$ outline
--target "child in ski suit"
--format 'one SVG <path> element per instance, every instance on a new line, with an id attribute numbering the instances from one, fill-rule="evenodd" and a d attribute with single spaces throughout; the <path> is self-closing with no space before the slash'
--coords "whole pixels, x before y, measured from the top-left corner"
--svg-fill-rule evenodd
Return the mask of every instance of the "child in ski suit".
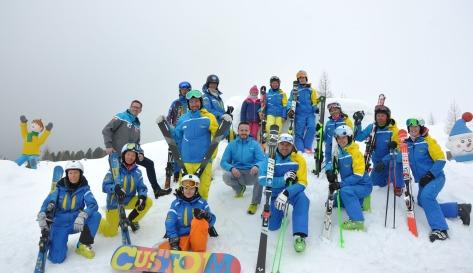
<path id="1" fill-rule="evenodd" d="M 444 153 L 438 144 L 428 133 L 422 122 L 415 118 L 409 118 L 406 123 L 410 137 L 404 140 L 408 147 L 409 162 L 415 182 L 419 184 L 419 189 L 417 197 L 418 203 L 424 210 L 429 224 L 432 230 L 429 236 L 430 241 L 440 240 L 444 240 L 448 238 L 448 227 L 445 218 L 453 218 L 460 217 L 464 225 L 470 225 L 470 220 L 471 204 L 460 204 L 453 202 L 439 204 L 436 199 L 439 193 L 445 184 L 445 175 L 443 169 L 446 163 Z"/>
<path id="2" fill-rule="evenodd" d="M 250 127 L 250 133 L 252 137 L 256 140 L 258 139 L 258 134 L 260 121 L 259 112 L 261 109 L 261 101 L 258 97 L 258 93 L 259 93 L 258 89 L 255 84 L 249 91 L 249 95 L 242 104 L 240 115 L 240 121 L 248 122 Z"/>
<path id="3" fill-rule="evenodd" d="M 292 111 L 291 106 L 292 102 L 294 99 L 294 90 L 292 90 L 287 104 L 287 117 L 295 117 L 294 123 L 295 123 L 294 129 L 295 135 L 295 146 L 298 151 L 311 154 L 313 152 L 312 148 L 315 134 L 316 115 L 318 112 L 317 102 L 318 102 L 316 89 L 310 86 L 306 71 L 300 70 L 296 75 L 298 85 L 297 102 L 295 112 Z"/>
<path id="4" fill-rule="evenodd" d="M 336 174 L 331 170 L 326 170 L 326 175 L 329 182 L 329 190 L 332 192 L 339 190 L 341 202 L 345 208 L 349 218 L 350 219 L 342 224 L 342 228 L 346 230 L 364 230 L 364 218 L 362 210 L 362 203 L 364 198 L 370 194 L 372 190 L 372 186 L 370 178 L 365 168 L 364 159 L 358 145 L 353 140 L 353 131 L 348 125 L 341 125 L 334 130 L 334 135 L 338 144 L 336 148 L 338 151 L 338 160 L 337 164 L 341 179 L 340 183 L 336 181 Z"/>
<path id="5" fill-rule="evenodd" d="M 28 133 L 27 124 L 28 121 L 24 115 L 20 115 L 20 122 L 21 135 L 23 140 L 23 144 L 22 155 L 14 162 L 21 166 L 24 162 L 28 161 L 29 165 L 31 169 L 37 169 L 37 164 L 40 159 L 40 146 L 43 145 L 46 140 L 50 134 L 53 124 L 49 123 L 44 127 L 41 119 L 36 119 L 31 122 L 31 129 Z M 40 134 L 45 128 L 46 131 L 40 135 Z"/>
<path id="6" fill-rule="evenodd" d="M 102 191 L 107 194 L 106 217 L 100 222 L 99 232 L 108 237 L 116 236 L 118 232 L 119 220 L 118 201 L 122 200 L 125 209 L 132 209 L 127 218 L 128 223 L 133 232 L 139 229 L 139 222 L 151 207 L 153 202 L 150 198 L 147 198 L 147 188 L 143 181 L 142 173 L 138 168 L 136 161 L 140 150 L 139 145 L 132 143 L 126 143 L 121 150 L 121 162 L 119 170 L 119 184 L 116 184 L 110 169 L 103 180 Z"/>
<path id="7" fill-rule="evenodd" d="M 325 125 L 324 131 L 323 140 L 325 144 L 325 154 L 326 170 L 332 170 L 332 142 L 335 130 L 340 126 L 345 125 L 353 129 L 353 125 L 351 120 L 342 110 L 340 103 L 336 102 L 332 102 L 327 105 L 327 108 L 330 114 L 330 115 Z"/>
<path id="8" fill-rule="evenodd" d="M 53 263 L 62 263 L 66 258 L 68 248 L 67 245 L 69 235 L 80 232 L 80 236 L 76 248 L 76 253 L 90 259 L 94 258 L 95 254 L 91 247 L 100 222 L 101 216 L 99 212 L 97 203 L 91 191 L 87 180 L 83 174 L 84 169 L 82 165 L 79 161 L 68 161 L 65 167 L 66 176 L 59 181 L 54 191 L 49 194 L 43 203 L 37 218 L 41 230 L 48 229 L 47 218 L 47 212 L 55 210 L 53 221 L 50 228 L 50 242 L 48 259 Z"/>
<path id="9" fill-rule="evenodd" d="M 266 117 L 266 128 L 261 128 L 267 131 L 265 132 L 268 134 L 272 125 L 275 124 L 279 126 L 279 130 L 278 134 L 282 132 L 283 124 L 284 120 L 286 119 L 287 111 L 286 112 L 287 99 L 286 93 L 280 88 L 280 79 L 276 76 L 272 76 L 270 79 L 270 88 L 266 95 L 266 100 L 262 115 Z"/>
<path id="10" fill-rule="evenodd" d="M 275 159 L 274 174 L 271 187 L 272 187 L 270 210 L 269 227 L 271 231 L 279 229 L 284 215 L 284 209 L 287 204 L 293 205 L 292 222 L 294 241 L 294 247 L 296 252 L 303 252 L 306 246 L 305 239 L 308 235 L 308 214 L 310 202 L 304 191 L 308 183 L 307 176 L 306 162 L 302 155 L 297 153 L 294 147 L 294 138 L 288 134 L 281 134 L 278 141 L 278 145 Z M 262 186 L 267 186 L 267 158 L 259 171 L 259 181 Z"/>
<path id="11" fill-rule="evenodd" d="M 163 243 L 158 247 L 161 249 L 167 249 L 200 252 L 205 252 L 207 247 L 208 235 L 208 230 L 216 223 L 216 217 L 210 210 L 208 203 L 199 196 L 198 189 L 200 180 L 196 175 L 188 174 L 181 178 L 180 186 L 176 191 L 176 198 L 172 203 L 165 222 L 167 241 Z"/>

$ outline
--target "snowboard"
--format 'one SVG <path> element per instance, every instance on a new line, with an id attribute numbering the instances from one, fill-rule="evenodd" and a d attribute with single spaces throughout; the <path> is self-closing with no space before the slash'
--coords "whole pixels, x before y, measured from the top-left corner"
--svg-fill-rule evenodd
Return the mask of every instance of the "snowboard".
<path id="1" fill-rule="evenodd" d="M 111 259 L 110 263 L 113 269 L 117 270 L 137 272 L 178 273 L 241 273 L 241 265 L 238 259 L 232 255 L 224 253 L 198 252 L 191 252 L 159 249 L 147 247 L 127 245 L 123 245 L 116 249 Z"/>

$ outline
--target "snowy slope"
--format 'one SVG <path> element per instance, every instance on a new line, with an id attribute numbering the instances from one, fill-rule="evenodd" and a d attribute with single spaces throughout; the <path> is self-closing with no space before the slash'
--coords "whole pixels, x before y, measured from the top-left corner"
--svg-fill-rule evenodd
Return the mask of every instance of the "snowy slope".
<path id="1" fill-rule="evenodd" d="M 294 253 L 290 226 L 286 236 L 281 272 L 356 272 L 373 273 L 381 271 L 388 272 L 473 272 L 469 258 L 473 256 L 473 228 L 464 226 L 459 219 L 448 220 L 450 239 L 444 242 L 429 243 L 428 238 L 429 227 L 422 209 L 416 208 L 418 222 L 419 238 L 415 238 L 408 232 L 404 212 L 405 206 L 401 199 L 397 199 L 396 229 L 392 229 L 392 203 L 390 203 L 388 228 L 384 227 L 386 188 L 374 188 L 372 196 L 372 212 L 366 214 L 367 232 L 344 232 L 345 249 L 338 247 L 338 229 L 336 216 L 333 214 L 334 234 L 332 243 L 320 240 L 324 210 L 324 203 L 327 196 L 327 182 L 323 175 L 317 179 L 311 172 L 314 165 L 314 159 L 306 156 L 308 164 L 309 185 L 306 191 L 311 201 L 310 210 L 308 246 L 304 254 Z M 4 249 L 0 254 L 0 261 L 3 265 L 2 272 L 32 272 L 37 253 L 37 245 L 40 233 L 35 218 L 41 204 L 49 190 L 53 167 L 57 163 L 41 162 L 38 170 L 21 168 L 11 161 L 0 161 L 0 204 L 3 209 L 0 229 L 1 241 Z M 243 199 L 234 199 L 232 190 L 223 183 L 221 169 L 217 166 L 226 143 L 222 143 L 219 148 L 219 154 L 214 165 L 214 178 L 210 193 L 209 203 L 217 218 L 216 228 L 221 236 L 209 240 L 209 251 L 227 252 L 239 257 L 244 272 L 254 272 L 261 222 L 259 215 L 261 207 L 256 215 L 245 214 L 251 198 L 251 190 L 247 191 Z M 58 265 L 47 263 L 46 272 L 114 272 L 109 265 L 111 255 L 120 242 L 120 236 L 107 239 L 98 234 L 94 246 L 96 257 L 91 261 L 75 254 L 73 250 L 79 235 L 71 235 L 69 243 L 69 252 L 65 263 Z M 472 202 L 473 190 L 472 163 L 446 162 L 447 184 L 439 196 L 441 202 L 449 201 Z M 165 215 L 174 196 L 167 196 L 155 201 L 147 216 L 140 223 L 142 229 L 131 237 L 133 244 L 151 246 L 163 239 Z M 104 159 L 83 161 L 86 176 L 103 213 L 106 195 L 101 192 L 101 184 L 108 167 L 108 162 Z M 155 163 L 159 182 L 164 180 L 164 168 L 166 163 L 167 147 L 164 140 L 143 145 L 146 153 Z M 271 268 L 274 250 L 278 233 L 270 231 L 268 244 L 267 269 Z M 443 147 L 448 136 L 443 133 L 443 126 L 439 124 L 431 128 L 431 133 Z M 358 109 L 370 110 L 363 103 L 347 99 L 341 103 L 351 113 Z"/>

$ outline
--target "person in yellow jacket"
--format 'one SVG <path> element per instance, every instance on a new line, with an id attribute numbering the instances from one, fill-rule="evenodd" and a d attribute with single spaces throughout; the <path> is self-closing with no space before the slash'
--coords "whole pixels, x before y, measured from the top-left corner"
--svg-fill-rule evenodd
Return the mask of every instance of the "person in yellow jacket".
<path id="1" fill-rule="evenodd" d="M 21 123 L 20 124 L 21 134 L 23 141 L 22 155 L 15 161 L 20 167 L 24 162 L 28 161 L 29 165 L 31 169 L 37 169 L 37 164 L 40 158 L 40 146 L 44 144 L 50 133 L 54 125 L 50 121 L 45 128 L 40 118 L 36 119 L 31 122 L 30 132 L 28 132 L 27 124 L 28 120 L 24 115 L 21 115 L 20 118 Z M 44 128 L 47 131 L 43 132 Z"/>

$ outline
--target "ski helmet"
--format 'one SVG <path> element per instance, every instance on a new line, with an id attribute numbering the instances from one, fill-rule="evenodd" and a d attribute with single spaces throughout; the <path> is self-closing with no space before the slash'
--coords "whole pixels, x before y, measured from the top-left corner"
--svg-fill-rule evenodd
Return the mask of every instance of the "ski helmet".
<path id="1" fill-rule="evenodd" d="M 279 144 L 279 143 L 283 142 L 287 142 L 293 145 L 294 147 L 294 139 L 292 135 L 285 133 L 284 133 L 280 135 L 277 143 Z"/>
<path id="2" fill-rule="evenodd" d="M 69 170 L 79 170 L 81 174 L 84 172 L 84 168 L 81 162 L 80 161 L 72 160 L 73 161 L 68 161 L 65 166 L 65 169 L 66 175 Z"/>
<path id="3" fill-rule="evenodd" d="M 132 143 L 126 143 L 122 148 L 121 152 L 121 156 L 122 162 L 125 162 L 125 156 L 126 152 L 131 151 L 135 152 L 136 155 L 135 162 L 131 163 L 133 164 L 137 162 L 136 161 L 138 158 L 138 154 L 142 151 L 139 145 L 140 144 Z"/>
<path id="4" fill-rule="evenodd" d="M 198 98 L 200 101 L 201 105 L 199 109 L 202 109 L 203 105 L 203 103 L 202 92 L 194 89 L 194 90 L 189 91 L 186 95 L 187 105 L 188 103 L 188 109 L 190 109 L 190 107 L 189 103 L 190 99 L 194 98 Z"/>
<path id="5" fill-rule="evenodd" d="M 352 128 L 346 125 L 341 125 L 335 129 L 334 134 L 335 138 L 342 136 L 346 136 L 348 137 L 348 141 L 349 145 L 352 141 L 353 139 L 353 132 Z"/>
<path id="6" fill-rule="evenodd" d="M 192 88 L 190 83 L 186 81 L 184 81 L 179 84 L 179 89 L 184 89 L 191 90 Z"/>
<path id="7" fill-rule="evenodd" d="M 184 188 L 196 188 L 199 186 L 200 182 L 200 180 L 198 176 L 194 174 L 187 174 L 183 176 L 180 183 L 180 186 Z M 187 185 L 184 185 L 184 181 L 189 182 Z"/>
<path id="8" fill-rule="evenodd" d="M 275 81 L 277 81 L 280 85 L 280 78 L 277 76 L 272 76 L 270 79 L 270 84 Z"/>
<path id="9" fill-rule="evenodd" d="M 299 70 L 296 74 L 296 79 L 298 79 L 302 77 L 305 77 L 307 82 L 308 79 L 307 72 L 303 70 Z"/>
<path id="10" fill-rule="evenodd" d="M 333 108 L 337 108 L 341 110 L 341 106 L 340 103 L 335 101 L 336 102 L 329 103 L 327 106 L 327 108 L 329 111 Z"/>
<path id="11" fill-rule="evenodd" d="M 217 76 L 213 74 L 212 74 L 208 76 L 206 82 L 207 87 L 209 83 L 216 83 L 218 87 L 219 81 L 219 80 L 218 76 Z"/>
<path id="12" fill-rule="evenodd" d="M 391 111 L 387 106 L 381 105 L 377 105 L 375 108 L 375 118 L 378 113 L 383 113 L 387 115 L 387 121 L 389 124 L 389 120 L 391 119 Z"/>

